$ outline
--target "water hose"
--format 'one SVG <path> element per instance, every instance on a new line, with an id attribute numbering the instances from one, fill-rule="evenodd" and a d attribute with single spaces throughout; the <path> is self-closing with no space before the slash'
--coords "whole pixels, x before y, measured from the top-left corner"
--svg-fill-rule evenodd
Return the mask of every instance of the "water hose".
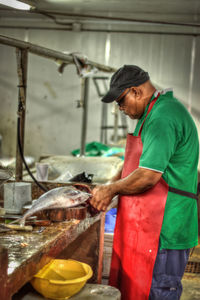
<path id="1" fill-rule="evenodd" d="M 19 150 L 21 158 L 29 175 L 30 175 L 33 180 L 39 187 L 41 189 L 46 192 L 48 191 L 48 189 L 37 181 L 38 180 L 34 177 L 27 164 L 24 157 L 21 143 L 20 134 L 20 117 L 18 117 L 17 122 L 17 138 Z"/>

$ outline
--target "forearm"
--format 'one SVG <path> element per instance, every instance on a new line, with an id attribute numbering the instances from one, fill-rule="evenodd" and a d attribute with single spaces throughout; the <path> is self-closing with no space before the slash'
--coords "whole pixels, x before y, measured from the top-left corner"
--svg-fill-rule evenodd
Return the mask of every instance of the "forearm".
<path id="1" fill-rule="evenodd" d="M 114 195 L 121 194 L 127 195 L 132 194 L 136 194 L 144 192 L 154 186 L 160 179 L 162 175 L 162 173 L 142 168 L 139 168 L 126 177 L 122 179 L 120 179 L 114 182 L 110 183 L 110 188 L 112 192 Z"/>
<path id="2" fill-rule="evenodd" d="M 104 185 L 96 186 L 92 192 L 93 196 L 90 201 L 91 205 L 100 210 L 105 211 L 107 207 L 110 203 L 115 195 L 121 194 L 128 195 L 132 195 L 144 192 L 145 191 L 152 187 L 161 179 L 162 173 L 142 168 L 138 168 L 133 172 L 125 178 L 114 181 Z"/>

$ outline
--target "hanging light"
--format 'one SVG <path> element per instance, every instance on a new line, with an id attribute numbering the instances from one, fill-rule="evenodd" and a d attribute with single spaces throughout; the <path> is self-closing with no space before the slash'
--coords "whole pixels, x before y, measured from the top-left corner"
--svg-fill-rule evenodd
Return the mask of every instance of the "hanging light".
<path id="1" fill-rule="evenodd" d="M 0 4 L 2 4 L 16 9 L 23 10 L 30 10 L 31 8 L 31 6 L 29 5 L 16 0 L 0 0 Z"/>

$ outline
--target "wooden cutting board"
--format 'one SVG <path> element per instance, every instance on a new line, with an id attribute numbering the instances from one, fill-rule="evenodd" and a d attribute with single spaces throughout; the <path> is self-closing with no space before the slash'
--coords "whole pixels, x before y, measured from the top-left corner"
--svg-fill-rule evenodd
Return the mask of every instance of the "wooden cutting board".
<path id="1" fill-rule="evenodd" d="M 36 214 L 38 220 L 45 220 L 56 221 L 56 222 L 68 220 L 75 219 L 81 220 L 86 218 L 87 211 L 87 207 L 81 206 L 76 206 L 78 207 L 63 209 L 65 208 L 57 209 L 45 210 L 40 212 Z"/>

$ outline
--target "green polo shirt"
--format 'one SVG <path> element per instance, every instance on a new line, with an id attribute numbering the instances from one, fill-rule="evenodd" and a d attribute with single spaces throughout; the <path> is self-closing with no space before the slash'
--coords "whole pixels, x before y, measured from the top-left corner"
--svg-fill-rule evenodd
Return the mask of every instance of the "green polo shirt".
<path id="1" fill-rule="evenodd" d="M 197 130 L 191 116 L 187 110 L 173 95 L 172 91 L 167 90 L 162 92 L 145 121 L 142 132 L 141 137 L 143 145 L 143 151 L 141 156 L 139 165 L 140 167 L 155 170 L 163 173 L 162 176 L 169 186 L 189 192 L 196 193 L 197 189 L 197 170 L 199 154 L 199 146 Z M 197 201 L 193 199 L 170 192 L 168 193 L 163 222 L 160 237 L 161 249 L 184 249 L 191 248 L 198 244 L 198 224 Z M 145 110 L 143 116 L 139 119 L 133 135 L 138 136 L 140 127 L 147 113 L 148 105 Z M 156 92 L 153 96 L 150 102 L 155 98 Z"/>

